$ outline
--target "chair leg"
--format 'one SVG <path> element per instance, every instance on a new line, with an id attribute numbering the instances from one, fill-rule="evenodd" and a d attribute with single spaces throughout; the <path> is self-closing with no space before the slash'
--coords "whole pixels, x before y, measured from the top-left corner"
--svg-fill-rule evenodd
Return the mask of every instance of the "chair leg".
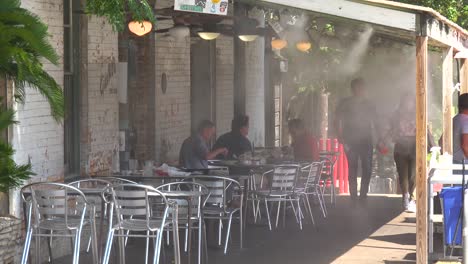
<path id="1" fill-rule="evenodd" d="M 218 226 L 218 246 L 222 245 L 222 230 L 223 226 L 222 221 L 223 220 L 219 219 Z M 221 213 L 220 216 L 221 218 Z"/>
<path id="2" fill-rule="evenodd" d="M 230 237 L 231 226 L 232 222 L 233 213 L 232 212 L 229 216 L 229 220 L 227 230 L 225 243 L 224 252 L 225 256 L 227 253 L 227 249 Z"/>
<path id="3" fill-rule="evenodd" d="M 154 253 L 153 264 L 159 264 L 161 251 L 162 231 L 163 230 L 158 230 L 156 236 L 155 250 Z"/>
<path id="4" fill-rule="evenodd" d="M 103 260 L 102 264 L 108 264 L 109 262 L 110 255 L 113 239 L 114 234 L 114 230 L 110 229 L 112 230 L 109 230 L 108 239 L 107 237 L 106 246 L 103 255 Z"/>
<path id="5" fill-rule="evenodd" d="M 184 251 L 187 252 L 188 250 L 188 225 L 186 225 L 185 232 L 185 238 Z"/>
<path id="6" fill-rule="evenodd" d="M 203 226 L 202 219 L 198 219 L 198 239 L 198 264 L 202 264 L 202 249 L 203 231 Z M 221 219 L 220 221 L 220 227 L 222 224 Z M 220 230 L 221 232 L 221 229 Z"/>
<path id="7" fill-rule="evenodd" d="M 321 196 L 320 192 L 316 192 L 317 199 L 319 200 L 319 204 L 321 208 L 322 212 L 322 213 L 325 219 L 327 216 L 327 212 L 326 205 L 324 201 L 322 196 Z"/>
<path id="8" fill-rule="evenodd" d="M 41 249 L 40 238 L 42 238 L 38 235 L 40 235 L 40 230 L 37 230 L 37 236 L 35 238 L 35 255 L 36 263 L 39 264 L 41 263 Z"/>
<path id="9" fill-rule="evenodd" d="M 297 199 L 297 203 L 298 209 L 299 214 L 301 214 L 302 214 L 300 205 L 300 201 L 301 200 Z M 303 229 L 302 222 L 302 217 L 299 215 L 299 223 L 301 231 Z"/>
<path id="10" fill-rule="evenodd" d="M 173 240 L 174 258 L 174 264 L 180 264 L 180 245 L 178 229 L 177 217 L 176 217 L 172 220 L 173 222 L 172 228 L 173 234 Z"/>
<path id="11" fill-rule="evenodd" d="M 292 200 L 290 200 L 290 202 L 294 215 L 296 219 L 297 224 L 299 221 L 298 217 L 297 217 L 298 215 L 296 211 L 295 207 Z"/>
<path id="12" fill-rule="evenodd" d="M 307 204 L 308 209 L 310 214 L 311 220 L 314 226 L 315 226 L 315 222 L 312 211 L 309 199 L 307 193 L 305 196 Z"/>
<path id="13" fill-rule="evenodd" d="M 284 201 L 283 204 L 283 228 L 285 228 L 286 224 L 286 209 L 287 201 Z"/>
<path id="14" fill-rule="evenodd" d="M 276 218 L 276 228 L 278 228 L 279 217 L 281 206 L 281 201 L 278 201 L 277 213 Z"/>
<path id="15" fill-rule="evenodd" d="M 149 252 L 150 235 L 150 231 L 146 231 L 146 236 L 145 253 L 145 264 L 148 264 Z M 155 246 L 156 248 L 156 245 Z"/>
<path id="16" fill-rule="evenodd" d="M 29 229 L 26 234 L 25 240 L 24 244 L 25 243 L 22 256 L 21 263 L 22 264 L 26 264 L 27 262 L 30 249 L 30 247 L 32 236 L 32 229 Z"/>
<path id="17" fill-rule="evenodd" d="M 51 237 L 48 238 L 48 244 L 47 242 L 48 247 L 49 259 L 49 263 L 51 263 L 53 258 L 52 251 L 52 243 L 53 239 L 52 238 L 53 231 L 51 229 L 50 233 Z"/>
<path id="18" fill-rule="evenodd" d="M 119 230 L 119 235 L 118 239 L 119 247 L 119 263 L 121 264 L 125 264 L 125 247 L 124 236 L 124 232 L 123 230 Z"/>
<path id="19" fill-rule="evenodd" d="M 75 238 L 74 253 L 73 264 L 79 264 L 80 250 L 81 234 L 82 228 L 78 228 L 76 231 Z"/>
<path id="20" fill-rule="evenodd" d="M 267 202 L 267 199 L 265 199 L 264 202 L 265 202 L 266 212 L 268 220 L 269 228 L 270 232 L 272 229 L 270 215 Z"/>

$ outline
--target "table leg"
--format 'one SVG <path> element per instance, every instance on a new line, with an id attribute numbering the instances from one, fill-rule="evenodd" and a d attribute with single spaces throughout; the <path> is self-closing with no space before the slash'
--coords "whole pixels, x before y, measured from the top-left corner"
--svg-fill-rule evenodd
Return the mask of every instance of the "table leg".
<path id="1" fill-rule="evenodd" d="M 180 255 L 180 245 L 179 241 L 178 224 L 178 207 L 176 204 L 175 207 L 173 210 L 172 218 L 173 232 L 173 240 L 174 254 L 175 264 L 181 264 Z"/>

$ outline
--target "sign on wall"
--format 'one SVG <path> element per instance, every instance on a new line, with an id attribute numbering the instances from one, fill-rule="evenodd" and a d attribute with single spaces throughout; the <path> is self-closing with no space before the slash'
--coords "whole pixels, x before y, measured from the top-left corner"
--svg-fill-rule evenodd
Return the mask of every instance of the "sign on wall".
<path id="1" fill-rule="evenodd" d="M 227 15 L 228 4 L 228 0 L 175 0 L 174 9 L 180 11 L 202 13 L 220 15 Z"/>

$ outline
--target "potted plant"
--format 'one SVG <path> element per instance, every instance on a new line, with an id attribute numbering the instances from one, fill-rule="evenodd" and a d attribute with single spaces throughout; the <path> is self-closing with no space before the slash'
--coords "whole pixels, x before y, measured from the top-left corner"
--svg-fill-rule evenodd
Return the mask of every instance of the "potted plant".
<path id="1" fill-rule="evenodd" d="M 20 102 L 24 101 L 26 87 L 38 90 L 47 100 L 50 106 L 52 115 L 58 122 L 64 117 L 64 101 L 62 89 L 57 83 L 43 68 L 43 62 L 48 61 L 54 64 L 58 63 L 59 57 L 48 41 L 48 28 L 38 17 L 20 6 L 20 0 L 4 0 L 0 6 L 0 32 L 2 32 L 0 40 L 0 81 L 9 84 L 14 84 L 14 90 L 6 85 L 2 88 L 13 92 L 12 98 Z M 8 202 L 0 206 L 0 263 L 18 263 L 16 258 L 21 251 L 22 245 L 22 224 L 21 220 L 9 215 Z M 0 140 L 0 193 L 6 194 L 13 188 L 21 186 L 23 182 L 33 175 L 30 164 L 18 165 L 13 158 L 14 150 L 7 137 L 3 136 Z M 13 110 L 7 108 L 5 104 L 0 104 L 0 135 L 5 135 L 4 131 L 16 123 Z M 4 199 L 8 195 L 3 195 Z"/>
<path id="2" fill-rule="evenodd" d="M 31 170 L 31 164 L 22 165 L 18 165 L 13 159 L 14 150 L 11 145 L 6 141 L 0 138 L 0 192 L 6 193 L 12 188 L 18 187 L 27 179 L 34 174 Z M 20 251 L 22 243 L 22 224 L 21 220 L 9 215 L 0 215 L 0 263 L 16 263 L 15 259 Z M 10 126 L 16 123 L 13 118 L 15 113 L 11 110 L 5 110 L 0 103 L 0 133 L 7 129 Z"/>

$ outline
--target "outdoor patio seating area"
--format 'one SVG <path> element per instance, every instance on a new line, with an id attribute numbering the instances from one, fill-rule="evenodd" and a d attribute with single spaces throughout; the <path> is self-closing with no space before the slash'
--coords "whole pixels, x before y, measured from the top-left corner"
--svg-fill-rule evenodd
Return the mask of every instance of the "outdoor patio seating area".
<path id="1" fill-rule="evenodd" d="M 269 232 L 266 219 L 256 224 L 250 220 L 246 227 L 244 249 L 239 249 L 238 224 L 233 225 L 233 233 L 232 244 L 227 255 L 223 255 L 223 248 L 217 246 L 217 238 L 212 237 L 208 245 L 209 263 L 224 263 L 228 264 L 241 263 L 269 263 L 273 264 L 288 263 L 294 264 L 309 263 L 384 263 L 388 264 L 405 263 L 415 263 L 415 244 L 416 234 L 414 214 L 401 213 L 401 199 L 396 196 L 370 196 L 367 205 L 361 205 L 353 206 L 348 196 L 339 196 L 335 207 L 329 208 L 329 214 L 327 218 L 317 217 L 316 229 L 309 222 L 305 224 L 303 230 L 299 229 L 292 215 L 288 215 L 286 227 L 281 227 Z M 127 254 L 127 263 L 144 263 L 144 240 L 129 240 L 126 250 Z M 173 250 L 172 246 L 164 246 L 166 261 L 160 263 L 173 263 L 171 258 Z M 60 264 L 69 263 L 70 255 L 52 262 Z M 83 253 L 81 263 L 88 263 L 91 259 L 91 254 Z M 110 263 L 118 263 L 118 252 L 113 252 Z M 316 215 L 320 215 L 320 210 L 316 205 L 313 210 Z M 187 255 L 182 253 L 183 264 L 187 262 Z M 193 256 L 192 263 L 196 263 L 196 256 Z M 195 242 L 193 248 L 194 252 L 197 246 Z"/>
<path id="2" fill-rule="evenodd" d="M 88 263 L 95 264 L 251 264 L 435 264 L 443 261 L 468 262 L 468 179 L 465 168 L 468 152 L 468 11 L 464 0 L 81 0 L 0 0 L 0 211 L 0 264 Z"/>

